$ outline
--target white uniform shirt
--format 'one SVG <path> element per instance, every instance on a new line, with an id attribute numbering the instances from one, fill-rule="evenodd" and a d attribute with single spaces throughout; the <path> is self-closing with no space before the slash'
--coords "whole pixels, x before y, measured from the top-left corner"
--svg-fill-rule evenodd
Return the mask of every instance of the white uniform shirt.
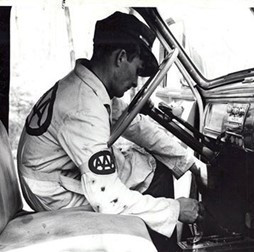
<path id="1" fill-rule="evenodd" d="M 155 198 L 149 195 L 140 194 L 147 189 L 152 179 L 155 168 L 155 159 L 140 147 L 123 153 L 117 149 L 108 149 L 107 143 L 109 139 L 111 125 L 109 111 L 112 112 L 113 121 L 119 116 L 125 106 L 120 100 L 114 100 L 113 105 L 103 84 L 95 75 L 78 60 L 74 70 L 63 79 L 41 98 L 27 119 L 27 127 L 23 131 L 18 150 L 18 164 L 21 175 L 27 185 L 39 201 L 43 208 L 47 210 L 83 205 L 87 205 L 88 209 L 103 213 L 123 214 L 140 216 L 153 230 L 170 237 L 178 220 L 179 212 L 179 202 L 173 199 Z M 173 140 L 171 135 L 158 127 L 146 117 L 139 115 L 133 121 L 125 133 L 125 137 L 150 151 L 174 173 L 176 177 L 180 176 L 193 165 L 194 160 L 178 143 Z M 76 178 L 81 185 L 81 192 L 76 194 L 75 185 L 73 190 L 56 179 L 59 172 L 66 177 Z M 110 151 L 115 159 L 115 167 L 111 159 Z M 110 169 L 105 173 L 100 171 Z"/>

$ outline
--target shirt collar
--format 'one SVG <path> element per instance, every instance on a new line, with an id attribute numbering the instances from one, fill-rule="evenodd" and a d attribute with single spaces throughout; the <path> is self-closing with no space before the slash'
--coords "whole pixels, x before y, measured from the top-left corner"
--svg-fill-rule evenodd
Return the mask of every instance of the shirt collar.
<path id="1" fill-rule="evenodd" d="M 99 98 L 102 102 L 105 105 L 109 105 L 110 107 L 110 111 L 112 111 L 111 105 L 111 101 L 108 93 L 104 85 L 100 79 L 87 67 L 89 65 L 89 61 L 85 59 L 78 59 L 75 66 L 74 71 L 83 82 L 90 87 Z"/>

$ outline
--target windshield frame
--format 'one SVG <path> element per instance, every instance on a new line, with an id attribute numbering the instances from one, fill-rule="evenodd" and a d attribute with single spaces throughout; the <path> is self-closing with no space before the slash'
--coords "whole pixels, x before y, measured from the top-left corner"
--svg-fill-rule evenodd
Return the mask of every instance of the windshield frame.
<path id="1" fill-rule="evenodd" d="M 243 82 L 250 77 L 254 77 L 254 68 L 251 68 L 231 73 L 212 79 L 208 79 L 204 77 L 187 54 L 184 49 L 179 43 L 171 31 L 169 26 L 166 24 L 166 20 L 163 19 L 156 8 L 151 7 L 147 8 L 138 8 L 134 7 L 133 9 L 137 11 L 144 19 L 150 27 L 154 30 L 156 34 L 164 39 L 171 49 L 178 48 L 179 50 L 178 58 L 181 63 L 195 83 L 200 87 L 205 90 L 211 89 L 217 87 L 229 84 L 236 82 Z"/>

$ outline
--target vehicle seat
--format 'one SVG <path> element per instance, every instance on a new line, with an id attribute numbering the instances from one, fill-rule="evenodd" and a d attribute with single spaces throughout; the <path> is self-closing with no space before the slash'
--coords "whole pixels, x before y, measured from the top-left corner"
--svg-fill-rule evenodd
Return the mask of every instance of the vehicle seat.
<path id="1" fill-rule="evenodd" d="M 18 181 L 14 163 L 12 156 L 11 149 L 9 143 L 8 136 L 4 126 L 0 120 L 0 179 L 0 234 L 7 224 L 16 214 L 18 212 L 22 209 L 22 202 L 21 195 L 19 189 Z"/>
<path id="2" fill-rule="evenodd" d="M 12 155 L 7 133 L 1 121 L 0 122 L 0 200 L 0 251 L 13 251 L 18 252 L 41 251 L 99 251 L 122 252 L 143 251 L 152 252 L 156 251 L 155 247 L 152 242 L 145 224 L 140 218 L 132 216 L 102 214 L 85 211 L 85 206 L 59 210 L 39 212 L 34 212 L 22 214 L 22 199 L 19 187 L 17 174 Z"/>

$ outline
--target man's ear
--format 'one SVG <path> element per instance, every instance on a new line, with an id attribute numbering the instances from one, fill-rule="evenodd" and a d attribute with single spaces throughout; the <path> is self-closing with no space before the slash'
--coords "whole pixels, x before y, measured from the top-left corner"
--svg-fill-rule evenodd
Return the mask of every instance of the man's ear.
<path id="1" fill-rule="evenodd" d="M 122 65 L 120 64 L 124 62 L 127 60 L 127 54 L 126 50 L 122 49 L 118 50 L 118 51 L 116 55 L 116 65 L 118 66 Z"/>

